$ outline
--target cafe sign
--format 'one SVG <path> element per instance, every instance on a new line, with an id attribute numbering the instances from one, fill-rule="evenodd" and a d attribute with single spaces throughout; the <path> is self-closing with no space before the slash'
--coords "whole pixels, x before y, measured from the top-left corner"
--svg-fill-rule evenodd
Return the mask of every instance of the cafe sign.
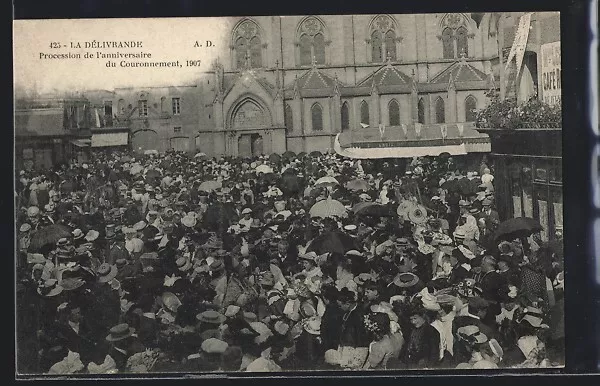
<path id="1" fill-rule="evenodd" d="M 541 45 L 541 63 L 542 77 L 541 82 L 541 96 L 544 102 L 550 105 L 560 105 L 561 101 L 561 61 L 560 42 L 553 42 Z"/>

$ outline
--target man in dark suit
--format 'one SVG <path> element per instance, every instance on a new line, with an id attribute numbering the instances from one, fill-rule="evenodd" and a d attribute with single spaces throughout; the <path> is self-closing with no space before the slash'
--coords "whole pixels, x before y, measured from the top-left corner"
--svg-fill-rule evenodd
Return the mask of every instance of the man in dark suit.
<path id="1" fill-rule="evenodd" d="M 497 211 L 496 211 L 491 208 L 492 200 L 485 198 L 482 203 L 482 210 L 480 214 L 480 218 L 484 218 L 488 227 L 491 232 L 499 225 L 500 221 L 499 215 Z"/>
<path id="2" fill-rule="evenodd" d="M 129 260 L 129 253 L 125 247 L 125 241 L 123 233 L 119 232 L 114 234 L 110 234 L 106 236 L 108 243 L 108 248 L 106 258 L 106 262 L 112 265 L 115 265 L 117 260 L 122 259 Z"/>

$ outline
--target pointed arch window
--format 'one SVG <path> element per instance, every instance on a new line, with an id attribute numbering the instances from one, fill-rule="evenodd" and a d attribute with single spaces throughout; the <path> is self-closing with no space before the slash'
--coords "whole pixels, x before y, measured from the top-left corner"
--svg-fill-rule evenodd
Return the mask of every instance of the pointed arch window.
<path id="1" fill-rule="evenodd" d="M 420 98 L 418 102 L 418 122 L 422 124 L 426 123 L 425 122 L 425 106 L 423 98 Z"/>
<path id="2" fill-rule="evenodd" d="M 459 27 L 456 31 L 456 36 L 457 54 L 458 58 L 463 56 L 468 57 L 468 33 L 466 28 L 464 27 Z"/>
<path id="3" fill-rule="evenodd" d="M 325 62 L 325 39 L 323 34 L 321 33 L 317 33 L 319 34 L 316 34 L 313 40 L 314 53 L 316 62 L 318 64 L 324 64 Z"/>
<path id="4" fill-rule="evenodd" d="M 252 68 L 257 68 L 262 67 L 262 55 L 261 42 L 259 36 L 253 36 L 250 41 L 250 60 Z"/>
<path id="5" fill-rule="evenodd" d="M 444 101 L 442 97 L 438 97 L 436 100 L 435 105 L 435 109 L 436 123 L 445 123 L 445 105 Z"/>
<path id="6" fill-rule="evenodd" d="M 284 111 L 284 116 L 286 128 L 286 132 L 288 132 L 288 133 L 293 131 L 293 114 L 292 109 L 290 105 L 286 103 Z"/>
<path id="7" fill-rule="evenodd" d="M 312 105 L 311 110 L 312 127 L 313 131 L 322 131 L 323 129 L 323 120 L 322 107 L 317 103 L 316 103 Z"/>
<path id="8" fill-rule="evenodd" d="M 369 125 L 370 118 L 369 115 L 369 106 L 367 102 L 363 100 L 361 103 L 360 108 L 360 123 L 365 125 Z"/>
<path id="9" fill-rule="evenodd" d="M 389 56 L 391 60 L 396 60 L 396 35 L 395 31 L 391 30 L 390 30 L 386 32 L 385 37 L 386 59 Z"/>
<path id="10" fill-rule="evenodd" d="M 233 42 L 232 49 L 234 50 L 235 66 L 239 69 L 248 66 L 252 68 L 257 68 L 262 67 L 263 57 L 260 30 L 259 26 L 254 21 L 247 19 L 240 23 L 235 29 L 233 33 Z"/>
<path id="11" fill-rule="evenodd" d="M 325 27 L 321 21 L 315 17 L 309 17 L 302 21 L 298 28 L 297 43 L 298 50 L 297 52 L 300 65 L 304 66 L 311 65 L 314 57 L 316 64 L 325 64 L 326 60 L 326 47 L 327 43 L 326 38 L 326 32 Z"/>
<path id="12" fill-rule="evenodd" d="M 377 30 L 373 32 L 371 36 L 372 54 L 372 61 L 375 62 L 382 62 L 383 60 L 383 55 L 382 51 L 383 47 L 383 42 L 381 38 L 381 32 Z"/>
<path id="13" fill-rule="evenodd" d="M 389 104 L 388 106 L 389 120 L 389 125 L 392 126 L 399 126 L 400 124 L 400 110 L 399 103 L 394 99 L 392 99 Z"/>
<path id="14" fill-rule="evenodd" d="M 344 102 L 341 108 L 341 127 L 342 131 L 346 131 L 349 130 L 350 126 L 350 117 L 348 103 Z"/>
<path id="15" fill-rule="evenodd" d="M 465 100 L 465 122 L 473 122 L 477 119 L 476 118 L 477 101 L 475 97 L 471 95 L 469 95 Z"/>
<path id="16" fill-rule="evenodd" d="M 451 59 L 455 58 L 453 31 L 449 28 L 445 28 L 442 33 L 443 54 L 443 58 L 446 59 Z"/>
<path id="17" fill-rule="evenodd" d="M 443 49 L 443 59 L 453 59 L 463 57 L 461 56 L 468 57 L 469 53 L 468 46 L 468 39 L 474 37 L 474 34 L 469 34 L 469 25 L 466 17 L 460 14 L 446 14 L 442 19 L 440 27 L 441 29 L 441 35 L 438 36 L 442 43 Z"/>
<path id="18" fill-rule="evenodd" d="M 380 63 L 386 61 L 389 55 L 390 60 L 397 60 L 397 50 L 396 45 L 398 40 L 397 25 L 394 19 L 388 15 L 379 15 L 374 17 L 371 23 L 367 43 L 370 44 L 371 62 L 376 63 Z"/>

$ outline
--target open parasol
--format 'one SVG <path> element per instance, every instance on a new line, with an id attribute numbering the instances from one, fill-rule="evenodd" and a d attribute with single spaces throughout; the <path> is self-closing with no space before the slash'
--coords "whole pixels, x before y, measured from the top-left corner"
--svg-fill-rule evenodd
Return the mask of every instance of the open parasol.
<path id="1" fill-rule="evenodd" d="M 207 192 L 211 192 L 217 189 L 222 187 L 222 183 L 218 181 L 212 180 L 208 180 L 210 181 L 205 181 L 200 184 L 198 188 L 198 190 Z"/>
<path id="2" fill-rule="evenodd" d="M 371 186 L 365 181 L 360 179 L 356 179 L 346 183 L 345 187 L 349 190 L 354 191 L 366 191 L 364 192 L 371 190 Z"/>
<path id="3" fill-rule="evenodd" d="M 195 153 L 194 158 L 200 158 L 204 159 L 208 157 L 207 156 L 205 153 L 201 152 L 200 152 L 196 154 Z"/>
<path id="4" fill-rule="evenodd" d="M 347 217 L 347 211 L 344 205 L 339 201 L 328 198 L 324 200 L 320 201 L 313 205 L 309 212 L 311 217 L 319 217 L 323 218 L 336 216 L 339 217 Z"/>
<path id="5" fill-rule="evenodd" d="M 255 171 L 258 175 L 258 173 L 262 173 L 266 174 L 273 173 L 273 169 L 269 166 L 264 164 L 256 167 Z"/>
<path id="6" fill-rule="evenodd" d="M 315 183 L 315 185 L 319 185 L 330 186 L 339 185 L 339 183 L 337 179 L 333 177 L 329 176 L 325 176 L 318 179 Z"/>

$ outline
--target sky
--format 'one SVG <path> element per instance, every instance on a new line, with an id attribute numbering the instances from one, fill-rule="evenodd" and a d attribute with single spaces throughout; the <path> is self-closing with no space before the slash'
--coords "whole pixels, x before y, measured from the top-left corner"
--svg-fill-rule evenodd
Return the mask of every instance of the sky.
<path id="1" fill-rule="evenodd" d="M 86 19 L 64 20 L 17 20 L 13 22 L 13 62 L 15 87 L 20 90 L 34 90 L 38 93 L 69 92 L 87 89 L 113 89 L 117 87 L 132 87 L 194 84 L 200 77 L 202 72 L 210 70 L 212 62 L 219 56 L 221 61 L 228 58 L 228 33 L 230 29 L 227 19 L 219 18 L 155 18 L 151 19 Z M 179 61 L 183 68 L 124 68 L 119 66 L 120 59 L 113 59 L 117 66 L 109 69 L 106 65 L 107 59 L 83 59 L 84 54 L 89 51 L 95 55 L 99 51 L 106 53 L 131 53 L 146 52 L 153 56 L 149 59 L 124 59 L 128 61 Z M 143 48 L 112 48 L 104 49 L 84 48 L 86 43 L 95 41 L 142 41 Z M 82 59 L 39 59 L 41 54 L 80 54 Z M 200 66 L 186 66 L 186 60 L 195 61 L 200 60 Z M 211 40 L 214 47 L 206 48 L 206 40 Z M 62 48 L 50 48 L 53 43 L 61 44 Z M 71 42 L 75 46 L 79 43 L 82 48 L 70 48 Z M 205 47 L 194 48 L 196 41 Z"/>

